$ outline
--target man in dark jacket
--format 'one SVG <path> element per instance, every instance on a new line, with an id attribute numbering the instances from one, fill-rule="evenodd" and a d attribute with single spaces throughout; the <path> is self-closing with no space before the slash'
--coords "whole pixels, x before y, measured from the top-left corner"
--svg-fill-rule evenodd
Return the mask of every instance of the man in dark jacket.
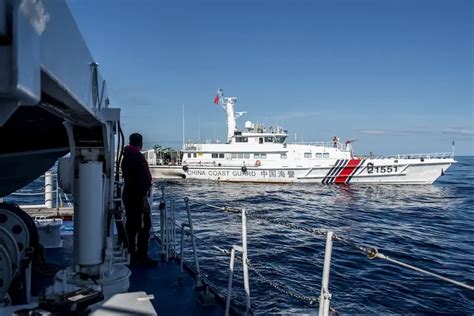
<path id="1" fill-rule="evenodd" d="M 148 202 L 148 195 L 151 185 L 152 180 L 147 161 L 140 151 L 143 145 L 143 139 L 141 135 L 137 133 L 132 133 L 129 138 L 129 145 L 124 148 L 123 158 L 121 167 L 124 181 L 123 200 L 126 211 L 126 230 L 129 243 L 129 250 L 133 263 L 152 265 L 156 264 L 156 261 L 152 260 L 148 257 L 148 250 L 149 234 L 151 226 L 151 215 L 150 206 Z"/>

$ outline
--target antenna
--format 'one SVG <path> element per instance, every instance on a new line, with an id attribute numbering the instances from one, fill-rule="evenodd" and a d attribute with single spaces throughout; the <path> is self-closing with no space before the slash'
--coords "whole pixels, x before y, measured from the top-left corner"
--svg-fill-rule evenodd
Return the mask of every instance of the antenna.
<path id="1" fill-rule="evenodd" d="M 185 111 L 184 104 L 182 104 L 182 149 L 185 149 Z"/>
<path id="2" fill-rule="evenodd" d="M 452 157 L 454 160 L 455 146 L 455 142 L 453 139 L 452 144 Z"/>
<path id="3" fill-rule="evenodd" d="M 199 143 L 201 143 L 201 132 L 200 119 L 200 115 L 198 115 L 198 133 Z"/>

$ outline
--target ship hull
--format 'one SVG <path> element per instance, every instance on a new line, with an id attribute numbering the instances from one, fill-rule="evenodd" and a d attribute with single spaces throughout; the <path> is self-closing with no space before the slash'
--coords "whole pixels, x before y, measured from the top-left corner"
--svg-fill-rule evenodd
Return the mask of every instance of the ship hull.
<path id="1" fill-rule="evenodd" d="M 328 161 L 310 167 L 306 167 L 246 166 L 210 166 L 196 165 L 174 166 L 149 166 L 154 179 L 163 179 L 180 178 L 236 182 L 285 183 L 307 183 L 340 184 L 358 183 L 363 184 L 431 184 L 442 175 L 455 161 L 451 158 L 444 158 L 440 159 L 343 159 Z"/>

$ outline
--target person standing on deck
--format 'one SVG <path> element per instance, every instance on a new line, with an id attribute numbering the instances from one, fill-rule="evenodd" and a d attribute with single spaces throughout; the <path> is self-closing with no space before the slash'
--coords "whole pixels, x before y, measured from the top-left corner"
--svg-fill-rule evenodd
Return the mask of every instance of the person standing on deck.
<path id="1" fill-rule="evenodd" d="M 129 243 L 129 249 L 132 263 L 137 264 L 156 265 L 157 262 L 148 257 L 148 251 L 149 235 L 151 227 L 151 213 L 150 206 L 148 202 L 148 195 L 152 182 L 152 178 L 149 170 L 148 163 L 140 151 L 143 146 L 143 139 L 141 135 L 137 133 L 132 133 L 129 138 L 129 145 L 124 148 L 123 158 L 121 166 L 124 181 L 123 200 L 126 212 L 126 230 Z"/>
<path id="2" fill-rule="evenodd" d="M 340 139 L 336 136 L 334 136 L 333 141 L 333 147 L 336 148 L 337 148 L 339 140 Z"/>

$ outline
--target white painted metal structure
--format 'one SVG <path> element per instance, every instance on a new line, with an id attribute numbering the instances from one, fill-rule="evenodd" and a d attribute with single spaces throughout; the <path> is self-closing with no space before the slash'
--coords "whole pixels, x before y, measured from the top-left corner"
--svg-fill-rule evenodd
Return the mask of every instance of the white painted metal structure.
<path id="1" fill-rule="evenodd" d="M 100 287 L 106 297 L 128 290 L 130 271 L 124 264 L 123 256 L 119 257 L 115 253 L 127 254 L 117 243 L 117 238 L 113 233 L 113 222 L 110 215 L 115 209 L 114 181 L 115 151 L 115 135 L 119 129 L 120 109 L 110 108 L 106 84 L 73 18 L 65 1 L 51 0 L 9 0 L 0 2 L 0 137 L 2 144 L 0 151 L 0 166 L 2 173 L 0 180 L 0 198 L 19 189 L 50 169 L 59 158 L 70 152 L 70 156 L 60 168 L 62 183 L 68 183 L 70 188 L 63 187 L 64 191 L 72 194 L 74 202 L 74 241 L 72 266 L 58 272 L 55 277 L 55 283 L 49 294 L 62 293 L 81 287 Z M 47 174 L 45 196 L 47 206 L 52 207 L 52 178 Z"/>
<path id="2" fill-rule="evenodd" d="M 288 132 L 280 127 L 268 127 L 247 121 L 243 132 L 236 129 L 236 119 L 246 112 L 234 112 L 236 97 L 220 97 L 224 104 L 223 108 L 227 111 L 228 142 L 224 144 L 187 144 L 182 152 L 182 159 L 165 165 L 157 158 L 157 154 L 153 149 L 145 152 L 153 178 L 185 178 L 243 182 L 312 182 L 328 184 L 335 183 L 372 183 L 395 184 L 431 184 L 455 162 L 453 153 L 400 155 L 389 157 L 359 157 L 354 155 L 350 141 L 342 144 L 337 140 L 327 143 L 287 143 Z"/>

